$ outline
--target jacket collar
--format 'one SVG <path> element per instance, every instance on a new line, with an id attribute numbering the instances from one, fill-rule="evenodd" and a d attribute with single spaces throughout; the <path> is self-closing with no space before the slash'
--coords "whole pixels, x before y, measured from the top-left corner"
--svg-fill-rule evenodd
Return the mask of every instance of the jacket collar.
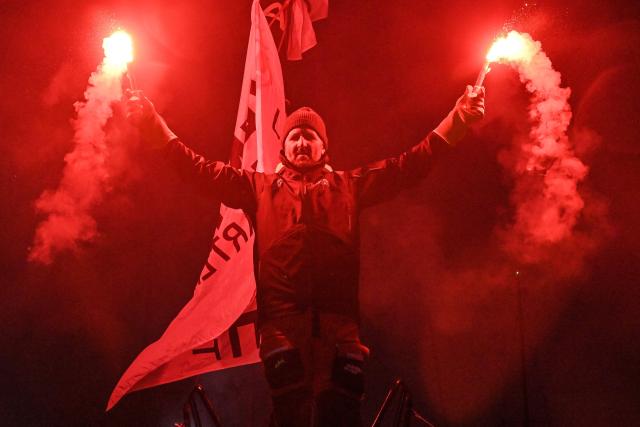
<path id="1" fill-rule="evenodd" d="M 288 168 L 298 173 L 305 173 L 293 168 L 288 166 L 281 162 L 277 164 L 275 169 L 275 173 L 278 174 L 286 168 Z M 333 172 L 333 168 L 330 165 L 325 163 L 321 169 L 320 166 L 316 167 L 318 168 L 314 168 L 311 170 L 322 169 L 323 169 L 329 172 Z M 305 171 L 306 172 L 309 170 Z"/>

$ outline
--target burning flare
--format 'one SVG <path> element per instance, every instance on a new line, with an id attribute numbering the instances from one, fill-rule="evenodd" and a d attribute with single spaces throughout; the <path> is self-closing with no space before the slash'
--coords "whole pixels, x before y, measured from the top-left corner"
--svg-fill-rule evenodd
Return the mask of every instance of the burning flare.
<path id="1" fill-rule="evenodd" d="M 121 74 L 127 71 L 127 65 L 133 61 L 133 43 L 129 34 L 122 30 L 114 32 L 110 37 L 103 39 L 102 45 L 105 55 L 103 66 L 106 72 L 117 74 Z"/>
<path id="2" fill-rule="evenodd" d="M 109 174 L 107 136 L 104 127 L 113 113 L 112 104 L 120 99 L 122 95 L 121 79 L 133 57 L 131 38 L 124 31 L 118 31 L 103 41 L 103 47 L 105 54 L 103 61 L 91 75 L 84 95 L 86 100 L 75 103 L 76 117 L 74 121 L 74 149 L 65 156 L 65 165 L 60 183 L 55 191 L 47 190 L 43 192 L 35 203 L 36 211 L 47 216 L 37 227 L 32 247 L 29 254 L 29 260 L 49 265 L 57 253 L 67 250 L 77 250 L 79 242 L 91 241 L 97 234 L 97 227 L 90 210 L 102 200 Z"/>
<path id="3" fill-rule="evenodd" d="M 486 61 L 475 83 L 475 87 L 481 87 L 487 74 L 491 71 L 490 64 L 496 62 L 502 63 L 517 62 L 525 63 L 531 61 L 537 50 L 527 42 L 527 35 L 521 34 L 515 31 L 510 31 L 507 36 L 501 37 L 495 40 L 485 57 Z"/>
<path id="4" fill-rule="evenodd" d="M 511 31 L 505 37 L 501 37 L 496 40 L 491 47 L 486 56 L 486 60 L 488 63 L 497 62 L 507 62 L 511 61 L 528 62 L 532 59 L 538 49 L 530 43 L 531 39 L 528 35 L 519 33 L 515 31 Z"/>

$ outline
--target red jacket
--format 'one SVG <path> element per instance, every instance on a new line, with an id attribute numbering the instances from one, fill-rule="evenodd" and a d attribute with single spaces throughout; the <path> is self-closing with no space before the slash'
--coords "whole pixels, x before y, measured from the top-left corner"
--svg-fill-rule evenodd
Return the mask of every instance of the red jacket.
<path id="1" fill-rule="evenodd" d="M 236 169 L 225 163 L 207 160 L 176 140 L 170 142 L 167 150 L 171 160 L 183 174 L 191 175 L 205 191 L 229 207 L 242 209 L 249 216 L 256 231 L 255 255 L 258 310 L 261 319 L 265 320 L 311 309 L 358 317 L 359 245 L 359 213 L 362 209 L 394 196 L 402 189 L 411 186 L 428 173 L 438 152 L 445 150 L 448 144 L 432 131 L 424 140 L 400 155 L 347 171 L 334 171 L 326 164 L 301 172 L 285 162 L 272 174 Z"/>

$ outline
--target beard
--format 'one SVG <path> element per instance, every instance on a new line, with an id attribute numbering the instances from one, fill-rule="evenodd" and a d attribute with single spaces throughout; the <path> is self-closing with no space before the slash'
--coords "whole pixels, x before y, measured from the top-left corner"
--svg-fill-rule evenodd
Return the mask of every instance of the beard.
<path id="1" fill-rule="evenodd" d="M 314 168 L 325 163 L 326 159 L 324 151 L 324 147 L 320 146 L 317 144 L 301 144 L 297 145 L 289 145 L 281 151 L 281 157 L 291 166 L 300 170 L 306 170 Z"/>

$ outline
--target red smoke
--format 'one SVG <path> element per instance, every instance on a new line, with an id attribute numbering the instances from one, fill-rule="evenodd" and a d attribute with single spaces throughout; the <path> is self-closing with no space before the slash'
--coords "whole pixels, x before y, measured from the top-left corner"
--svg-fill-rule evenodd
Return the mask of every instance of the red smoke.
<path id="1" fill-rule="evenodd" d="M 79 243 L 92 240 L 97 234 L 96 223 L 91 214 L 91 209 L 102 200 L 109 173 L 106 165 L 108 154 L 106 140 L 105 125 L 113 113 L 112 104 L 121 98 L 121 70 L 114 69 L 107 57 L 90 77 L 84 100 L 74 104 L 77 116 L 74 122 L 74 150 L 65 156 L 65 166 L 60 184 L 55 191 L 48 190 L 43 192 L 35 204 L 37 211 L 46 216 L 37 228 L 28 260 L 50 265 L 57 253 L 69 250 L 77 250 Z"/>
<path id="2" fill-rule="evenodd" d="M 502 153 L 500 160 L 507 172 L 515 180 L 511 199 L 515 212 L 514 222 L 505 228 L 502 237 L 505 251 L 519 263 L 534 263 L 540 260 L 540 252 L 546 245 L 559 243 L 564 239 L 570 238 L 585 203 L 578 191 L 578 184 L 587 176 L 588 168 L 576 156 L 567 134 L 572 115 L 569 103 L 570 89 L 561 87 L 561 74 L 554 69 L 550 60 L 542 50 L 540 43 L 533 40 L 529 35 L 512 32 L 509 37 L 516 33 L 527 55 L 512 59 L 504 58 L 500 60 L 518 70 L 521 81 L 531 95 L 529 109 L 529 120 L 532 126 L 527 139 L 518 138 L 508 152 Z"/>

